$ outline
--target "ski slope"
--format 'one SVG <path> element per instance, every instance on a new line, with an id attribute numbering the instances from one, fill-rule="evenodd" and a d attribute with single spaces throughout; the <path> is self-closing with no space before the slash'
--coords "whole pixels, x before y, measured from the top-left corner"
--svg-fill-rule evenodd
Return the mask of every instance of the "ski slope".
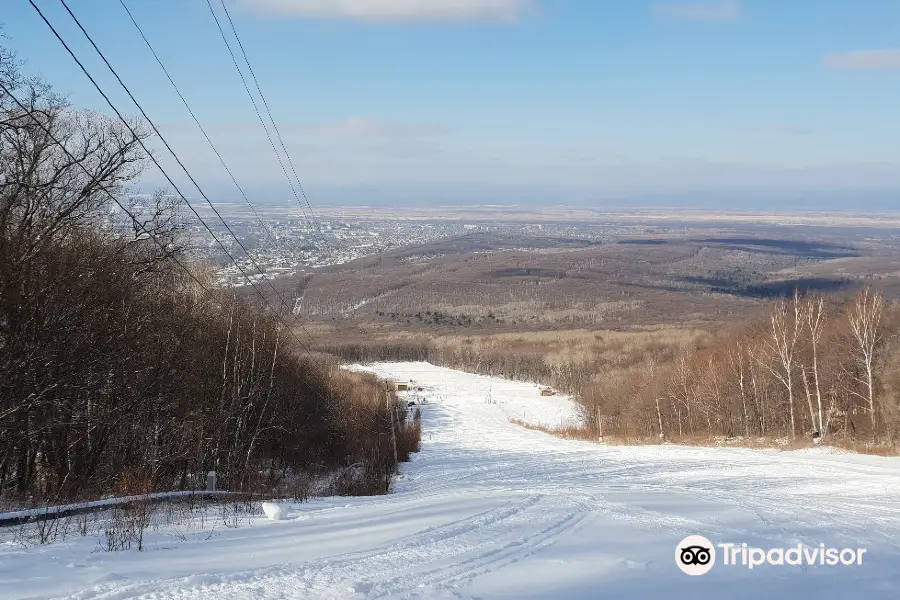
<path id="1" fill-rule="evenodd" d="M 437 598 L 441 599 L 750 598 L 900 598 L 900 460 L 818 451 L 789 452 L 669 446 L 616 447 L 560 439 L 510 423 L 510 417 L 548 424 L 575 418 L 570 399 L 540 396 L 536 386 L 458 372 L 422 363 L 393 363 L 366 367 L 386 376 L 428 385 L 430 402 L 422 407 L 424 447 L 404 468 L 391 495 L 371 498 L 329 498 L 289 506 L 288 520 L 271 522 L 260 518 L 241 528 L 220 530 L 209 538 L 179 542 L 162 531 L 153 534 L 147 552 L 99 552 L 96 540 L 76 538 L 45 547 L 0 546 L 0 598 L 155 599 L 312 599 Z M 865 563 L 853 566 L 762 566 L 754 569 L 716 565 L 708 575 L 690 578 L 674 565 L 675 545 L 692 533 L 714 541 L 769 547 L 824 544 L 837 547 L 866 547 Z"/>

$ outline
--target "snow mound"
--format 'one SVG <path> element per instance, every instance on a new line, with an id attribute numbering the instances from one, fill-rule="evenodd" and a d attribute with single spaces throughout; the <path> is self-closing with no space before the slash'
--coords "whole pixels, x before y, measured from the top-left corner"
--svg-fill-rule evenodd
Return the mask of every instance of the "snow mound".
<path id="1" fill-rule="evenodd" d="M 287 509 L 283 504 L 271 502 L 262 502 L 262 509 L 269 520 L 283 520 L 287 515 Z"/>

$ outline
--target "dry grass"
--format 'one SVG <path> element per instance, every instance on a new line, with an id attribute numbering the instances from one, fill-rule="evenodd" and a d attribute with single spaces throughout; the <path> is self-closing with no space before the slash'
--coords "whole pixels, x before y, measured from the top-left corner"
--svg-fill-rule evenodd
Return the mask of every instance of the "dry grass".
<path id="1" fill-rule="evenodd" d="M 867 443 L 861 443 L 850 440 L 835 439 L 829 441 L 829 445 L 860 454 L 880 456 L 900 456 L 900 448 L 881 445 L 874 445 Z"/>
<path id="2" fill-rule="evenodd" d="M 533 358 L 543 363 L 551 374 L 575 368 L 588 374 L 588 379 L 593 381 L 604 380 L 624 374 L 643 362 L 648 357 L 653 357 L 660 363 L 668 361 L 679 350 L 695 343 L 707 333 L 701 329 L 682 327 L 635 329 L 623 331 L 606 329 L 599 330 L 577 329 L 550 331 L 516 332 L 469 336 L 444 336 L 433 339 L 432 343 L 438 349 L 449 351 L 464 349 L 484 356 L 501 355 Z"/>

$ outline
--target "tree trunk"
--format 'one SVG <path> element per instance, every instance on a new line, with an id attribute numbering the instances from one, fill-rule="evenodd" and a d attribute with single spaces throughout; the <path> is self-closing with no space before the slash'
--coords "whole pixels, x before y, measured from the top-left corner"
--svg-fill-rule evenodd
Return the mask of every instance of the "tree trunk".
<path id="1" fill-rule="evenodd" d="M 817 349 L 815 344 L 813 347 L 813 374 L 818 410 L 819 430 L 819 434 L 823 441 L 826 435 L 826 425 L 823 419 L 823 414 L 822 401 L 819 380 L 817 358 Z"/>
<path id="2" fill-rule="evenodd" d="M 816 429 L 816 420 L 810 390 L 808 383 L 807 376 L 807 372 L 805 366 L 802 369 L 802 376 L 804 388 L 811 420 L 811 425 L 815 433 L 819 433 Z"/>

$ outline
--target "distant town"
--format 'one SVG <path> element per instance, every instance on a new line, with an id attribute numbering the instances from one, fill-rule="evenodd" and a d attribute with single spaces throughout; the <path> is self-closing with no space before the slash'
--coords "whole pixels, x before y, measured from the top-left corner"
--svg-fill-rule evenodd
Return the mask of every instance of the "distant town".
<path id="1" fill-rule="evenodd" d="M 230 262 L 202 225 L 190 222 L 186 224 L 192 254 L 216 266 L 220 286 L 239 286 L 247 284 L 246 272 L 253 280 L 263 278 L 257 266 L 265 271 L 265 276 L 271 278 L 295 272 L 299 269 L 311 269 L 345 263 L 366 256 L 396 248 L 429 242 L 439 238 L 466 233 L 466 225 L 461 223 L 427 223 L 408 221 L 356 219 L 310 219 L 303 217 L 278 217 L 259 220 L 231 217 L 229 225 L 253 257 L 247 257 L 230 236 L 218 234 L 228 232 L 209 223 L 218 236 L 226 245 L 237 260 L 238 266 Z"/>
<path id="2" fill-rule="evenodd" d="M 545 236 L 563 235 L 570 238 L 598 241 L 624 235 L 669 231 L 670 227 L 661 228 L 653 225 L 616 222 L 562 223 L 530 223 L 517 220 L 488 219 L 466 220 L 455 218 L 412 219 L 395 216 L 379 216 L 370 218 L 355 216 L 311 216 L 272 211 L 256 216 L 234 211 L 227 214 L 227 223 L 251 256 L 247 256 L 214 215 L 204 217 L 206 223 L 237 260 L 235 266 L 196 218 L 184 218 L 182 227 L 187 239 L 183 241 L 193 256 L 213 266 L 218 277 L 217 283 L 223 287 L 247 285 L 247 278 L 256 281 L 263 277 L 272 278 L 294 273 L 301 269 L 312 269 L 335 265 L 394 249 L 428 243 L 440 239 L 487 231 L 499 234 L 528 233 Z"/>

